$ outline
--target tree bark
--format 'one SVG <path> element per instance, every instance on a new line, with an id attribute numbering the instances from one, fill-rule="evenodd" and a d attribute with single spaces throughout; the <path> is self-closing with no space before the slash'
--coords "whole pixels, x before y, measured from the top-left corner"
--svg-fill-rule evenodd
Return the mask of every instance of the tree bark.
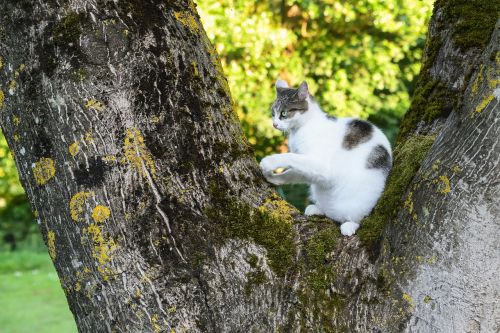
<path id="1" fill-rule="evenodd" d="M 354 238 L 339 237 L 338 226 L 324 218 L 306 218 L 280 199 L 263 179 L 235 116 L 228 86 L 215 51 L 208 40 L 191 1 L 122 0 L 6 1 L 0 5 L 0 117 L 3 131 L 13 151 L 22 182 L 32 206 L 80 332 L 140 332 L 144 331 L 235 332 L 301 331 L 348 332 L 491 332 L 499 330 L 498 281 L 495 274 L 499 269 L 498 247 L 499 189 L 498 107 L 499 29 L 489 7 L 476 6 L 476 14 L 483 12 L 481 42 L 463 33 L 464 15 L 444 1 L 438 1 L 431 21 L 422 72 L 410 110 L 405 117 L 395 151 L 395 165 L 382 200 Z"/>

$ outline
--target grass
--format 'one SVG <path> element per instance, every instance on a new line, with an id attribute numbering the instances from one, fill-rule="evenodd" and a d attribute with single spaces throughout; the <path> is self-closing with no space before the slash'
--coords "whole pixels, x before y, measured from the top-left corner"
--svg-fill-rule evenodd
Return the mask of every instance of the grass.
<path id="1" fill-rule="evenodd" d="M 68 307 L 66 299 L 59 282 L 57 275 L 47 252 L 20 251 L 18 252 L 0 252 L 0 310 L 0 327 L 2 332 L 11 332 L 22 333 L 26 332 L 51 333 L 68 333 L 77 332 L 73 317 Z"/>

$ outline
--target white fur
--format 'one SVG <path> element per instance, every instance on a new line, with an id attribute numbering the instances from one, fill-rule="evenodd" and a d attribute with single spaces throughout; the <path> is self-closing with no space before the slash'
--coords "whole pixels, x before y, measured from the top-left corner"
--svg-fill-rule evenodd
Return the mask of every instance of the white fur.
<path id="1" fill-rule="evenodd" d="M 303 113 L 297 112 L 291 118 L 280 120 L 279 115 L 275 115 L 273 121 L 279 129 L 288 133 L 290 153 L 270 155 L 264 158 L 260 164 L 262 170 L 267 180 L 272 183 L 278 185 L 293 183 L 305 183 L 310 185 L 310 198 L 315 204 L 307 207 L 305 214 L 312 215 L 323 214 L 332 219 L 341 223 L 341 231 L 343 235 L 351 236 L 357 229 L 362 219 L 371 212 L 382 192 L 386 181 L 387 173 L 380 169 L 367 169 L 366 164 L 369 154 L 376 145 L 383 145 L 391 155 L 391 149 L 389 141 L 379 129 L 375 127 L 371 139 L 351 150 L 345 150 L 342 145 L 348 122 L 353 118 L 338 118 L 334 120 L 329 120 L 318 104 L 308 99 L 309 110 Z M 278 168 L 285 168 L 284 172 L 278 175 L 272 172 Z"/>
<path id="2" fill-rule="evenodd" d="M 277 80 L 276 83 L 276 88 L 287 88 L 289 87 L 286 81 L 282 80 Z"/>

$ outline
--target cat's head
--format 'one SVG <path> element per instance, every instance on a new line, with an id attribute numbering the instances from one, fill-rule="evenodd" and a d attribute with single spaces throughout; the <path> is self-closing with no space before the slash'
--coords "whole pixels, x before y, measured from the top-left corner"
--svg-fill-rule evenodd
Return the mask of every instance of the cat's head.
<path id="1" fill-rule="evenodd" d="M 281 131 L 288 132 L 298 128 L 304 123 L 307 117 L 307 112 L 309 108 L 309 93 L 307 84 L 304 80 L 297 89 L 290 88 L 286 82 L 282 80 L 277 80 L 276 85 L 276 98 L 272 105 L 272 112 L 273 126 Z"/>

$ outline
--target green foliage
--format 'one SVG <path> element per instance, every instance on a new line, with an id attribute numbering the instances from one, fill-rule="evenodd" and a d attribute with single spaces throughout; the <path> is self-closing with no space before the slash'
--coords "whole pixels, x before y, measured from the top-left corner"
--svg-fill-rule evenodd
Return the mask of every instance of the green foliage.
<path id="1" fill-rule="evenodd" d="M 259 158 L 279 149 L 284 139 L 280 132 L 272 128 L 270 118 L 270 105 L 274 98 L 274 82 L 279 77 L 286 79 L 291 85 L 297 85 L 304 79 L 308 80 L 311 91 L 328 113 L 339 116 L 350 116 L 368 118 L 384 129 L 391 138 L 395 137 L 399 119 L 409 106 L 409 95 L 418 71 L 427 24 L 433 0 L 415 1 L 333 1 L 304 0 L 294 1 L 232 1 L 198 0 L 198 7 L 205 29 L 221 57 L 224 70 L 228 78 L 242 125 Z"/>
<path id="2" fill-rule="evenodd" d="M 6 239 L 15 239 L 16 242 L 24 240 L 36 231 L 37 227 L 33 220 L 29 204 L 25 196 L 24 191 L 18 179 L 18 175 L 14 160 L 2 132 L 0 130 L 0 245 L 0 249 L 6 249 L 5 242 L 1 242 Z"/>

